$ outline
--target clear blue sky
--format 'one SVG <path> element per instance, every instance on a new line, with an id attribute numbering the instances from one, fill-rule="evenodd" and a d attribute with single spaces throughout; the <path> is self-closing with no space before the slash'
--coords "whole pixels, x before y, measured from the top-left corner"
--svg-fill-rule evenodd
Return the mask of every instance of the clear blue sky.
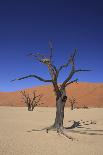
<path id="1" fill-rule="evenodd" d="M 77 68 L 92 69 L 92 72 L 83 72 L 76 75 L 80 82 L 103 82 L 103 34 L 103 0 L 5 0 L 0 2 L 0 91 L 14 91 L 38 85 L 42 85 L 46 84 L 35 79 L 27 79 L 10 83 L 10 79 L 11 80 L 15 78 L 34 73 L 41 76 L 45 78 L 49 78 L 48 72 L 45 66 L 38 64 L 33 58 L 25 56 L 32 51 L 36 51 L 48 54 L 48 40 L 51 39 L 53 40 L 54 52 L 54 60 L 55 64 L 59 65 L 66 62 L 68 54 L 69 56 L 72 52 L 74 48 L 78 48 L 78 53 L 76 61 Z M 60 82 L 64 79 L 68 72 L 69 68 L 62 72 L 60 76 L 59 81 Z"/>

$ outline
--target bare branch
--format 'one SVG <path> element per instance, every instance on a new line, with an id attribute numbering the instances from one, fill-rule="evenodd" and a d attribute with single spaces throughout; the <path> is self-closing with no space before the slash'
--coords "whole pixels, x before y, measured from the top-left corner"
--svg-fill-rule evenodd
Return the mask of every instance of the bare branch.
<path id="1" fill-rule="evenodd" d="M 31 53 L 27 55 L 30 56 L 36 57 L 34 58 L 40 62 L 42 62 L 42 59 L 46 59 L 46 57 L 42 54 L 38 52 L 34 53 Z"/>
<path id="2" fill-rule="evenodd" d="M 69 62 L 72 63 L 74 63 L 77 52 L 77 49 L 74 49 L 74 53 L 70 56 Z"/>
<path id="3" fill-rule="evenodd" d="M 56 66 L 55 66 L 52 64 L 48 64 L 48 68 L 50 75 L 52 79 L 52 81 L 57 81 L 58 73 Z"/>
<path id="4" fill-rule="evenodd" d="M 75 70 L 75 74 L 76 72 L 87 71 L 91 71 L 93 70 L 85 69 L 77 69 L 79 70 Z"/>
<path id="5" fill-rule="evenodd" d="M 53 80 L 55 76 L 55 80 L 57 76 L 57 69 L 55 65 L 54 66 L 51 60 L 52 58 L 52 49 L 51 50 L 50 58 L 46 58 L 43 54 L 42 56 L 40 53 L 31 54 L 33 53 L 29 54 L 30 55 L 34 56 L 37 60 L 45 65 L 47 65 L 48 68 L 51 76 Z M 50 47 L 51 49 L 52 47 L 52 46 L 51 44 Z"/>
<path id="6" fill-rule="evenodd" d="M 76 79 L 67 83 L 66 83 L 65 87 L 66 86 L 72 83 L 76 82 L 77 84 L 78 79 Z"/>
<path id="7" fill-rule="evenodd" d="M 91 70 L 86 70 L 86 69 L 75 69 L 75 57 L 77 53 L 77 49 L 74 50 L 74 53 L 71 56 L 67 64 L 66 64 L 68 66 L 70 64 L 72 65 L 72 67 L 70 72 L 67 78 L 65 79 L 65 81 L 62 83 L 61 88 L 65 88 L 67 85 L 72 83 L 75 82 L 74 80 L 73 82 L 71 81 L 71 82 L 69 82 L 75 73 L 77 73 L 77 72 L 81 72 L 81 71 L 91 71 Z M 62 69 L 62 65 L 60 69 Z M 65 67 L 65 66 L 64 66 Z M 69 83 L 68 82 L 69 82 Z M 67 84 L 68 83 L 68 84 Z"/>
<path id="8" fill-rule="evenodd" d="M 75 49 L 73 54 L 71 55 L 66 64 L 61 65 L 58 70 L 58 75 L 59 73 L 63 68 L 68 67 L 69 64 L 72 64 L 72 67 L 75 68 L 75 64 L 74 63 L 75 57 L 77 53 L 77 49 Z"/>
<path id="9" fill-rule="evenodd" d="M 40 96 L 36 102 L 35 100 L 35 103 L 39 103 L 40 99 L 41 101 L 42 96 Z"/>
<path id="10" fill-rule="evenodd" d="M 42 95 L 40 95 L 36 96 L 35 91 L 33 91 L 33 96 L 31 96 L 31 95 L 26 93 L 25 91 L 20 91 L 21 95 L 22 94 L 24 102 L 27 106 L 28 107 L 28 111 L 33 111 L 33 109 L 37 106 L 41 104 L 42 104 L 44 103 L 40 103 Z"/>
<path id="11" fill-rule="evenodd" d="M 50 58 L 49 59 L 44 56 L 44 55 L 41 55 L 42 54 L 36 53 L 36 54 L 29 54 L 35 57 L 38 61 L 44 64 L 47 65 L 50 74 L 52 79 L 52 81 L 49 81 L 49 82 L 52 82 L 54 80 L 56 81 L 57 77 L 58 77 L 58 72 L 57 69 L 55 65 L 53 65 L 52 61 L 51 61 L 52 55 L 50 55 Z M 50 48 L 52 48 L 52 45 L 50 45 Z M 47 81 L 41 80 L 45 82 Z M 52 51 L 51 52 L 52 52 Z M 52 54 L 52 53 L 51 54 Z M 47 82 L 48 82 L 48 81 Z"/>
<path id="12" fill-rule="evenodd" d="M 58 76 L 58 72 L 56 67 L 57 66 L 53 65 L 52 58 L 53 57 L 52 52 L 53 52 L 52 41 L 49 41 L 50 54 L 49 58 L 48 58 L 43 55 L 39 53 L 34 53 L 36 54 L 30 53 L 29 55 L 33 56 L 40 62 L 46 65 L 47 65 L 49 72 L 53 81 L 54 79 L 56 81 Z"/>
<path id="13" fill-rule="evenodd" d="M 74 109 L 76 104 L 77 104 L 76 98 L 72 96 L 73 97 L 69 98 L 69 101 L 71 105 L 71 110 L 73 110 Z"/>
<path id="14" fill-rule="evenodd" d="M 72 69 L 69 75 L 64 81 L 61 86 L 62 89 L 65 88 L 65 87 L 68 82 L 69 81 L 70 81 L 75 72 L 74 71 L 73 69 Z"/>
<path id="15" fill-rule="evenodd" d="M 29 76 L 20 77 L 22 78 L 17 78 L 11 81 L 12 82 L 17 80 L 21 80 L 32 77 L 44 82 L 52 82 L 52 80 L 48 80 L 44 79 L 43 78 L 36 75 L 27 75 Z"/>
<path id="16" fill-rule="evenodd" d="M 52 62 L 53 53 L 53 49 L 52 42 L 53 41 L 49 40 L 49 44 L 50 52 L 50 62 Z"/>
<path id="17" fill-rule="evenodd" d="M 63 68 L 68 67 L 69 64 L 69 60 L 67 63 L 60 66 L 58 70 L 58 74 Z"/>
<path id="18" fill-rule="evenodd" d="M 69 75 L 63 83 L 62 82 L 61 88 L 63 88 L 67 85 L 65 84 L 69 85 L 67 83 L 69 82 L 75 73 L 83 71 L 90 71 L 92 70 L 88 70 L 84 69 L 86 70 L 82 69 L 74 70 L 74 69 L 73 65 L 71 71 Z M 71 82 L 70 81 L 70 83 L 71 83 Z"/>

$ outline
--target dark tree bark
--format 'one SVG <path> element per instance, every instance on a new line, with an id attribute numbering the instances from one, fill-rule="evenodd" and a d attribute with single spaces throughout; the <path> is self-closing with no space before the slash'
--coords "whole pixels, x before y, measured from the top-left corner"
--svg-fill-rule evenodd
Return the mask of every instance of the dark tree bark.
<path id="1" fill-rule="evenodd" d="M 66 103 L 67 97 L 64 89 L 64 92 L 61 92 L 61 96 L 59 97 L 57 97 L 56 102 L 56 116 L 54 124 L 55 128 L 59 129 L 59 128 L 63 127 L 64 113 L 64 108 Z"/>

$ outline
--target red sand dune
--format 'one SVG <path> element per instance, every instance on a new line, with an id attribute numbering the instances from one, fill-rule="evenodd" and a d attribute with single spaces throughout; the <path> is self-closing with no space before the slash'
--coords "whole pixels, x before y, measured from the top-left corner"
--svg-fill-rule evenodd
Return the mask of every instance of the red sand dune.
<path id="1" fill-rule="evenodd" d="M 90 107 L 103 107 L 103 83 L 80 83 L 76 84 L 72 84 L 66 88 L 67 92 L 67 94 L 68 98 L 73 96 L 74 97 L 76 98 L 78 108 L 79 107 L 83 107 L 84 105 Z M 35 89 L 37 93 L 35 94 L 42 94 L 43 96 L 41 102 L 45 103 L 41 106 L 46 106 L 50 107 L 55 106 L 55 95 L 53 91 L 53 87 L 50 85 L 47 85 L 43 86 L 35 87 L 27 89 L 26 88 L 26 92 L 32 93 Z M 15 92 L 0 92 L 0 105 L 3 106 L 25 106 L 24 102 L 23 104 L 22 96 L 19 91 Z M 67 99 L 67 106 L 71 105 L 70 104 Z"/>

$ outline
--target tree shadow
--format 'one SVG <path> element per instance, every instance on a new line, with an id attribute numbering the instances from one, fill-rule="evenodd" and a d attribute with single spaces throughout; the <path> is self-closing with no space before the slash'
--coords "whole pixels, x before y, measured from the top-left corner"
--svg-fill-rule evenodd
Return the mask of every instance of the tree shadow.
<path id="1" fill-rule="evenodd" d="M 84 120 L 76 121 L 73 120 L 68 122 L 73 122 L 73 124 L 72 125 L 68 127 L 64 127 L 64 129 L 66 132 L 70 132 L 79 134 L 94 135 L 103 135 L 103 130 L 99 129 L 101 130 L 96 129 L 98 130 L 94 130 L 89 127 L 86 127 L 92 124 L 93 125 L 97 124 L 95 123 L 97 122 L 90 120 L 92 121 L 82 121 Z M 48 127 L 45 128 L 41 129 L 32 129 L 27 131 L 27 132 L 40 131 L 46 130 Z M 48 128 L 52 128 L 52 126 L 51 126 Z M 54 130 L 54 129 L 55 128 L 51 129 Z M 77 130 L 80 129 L 82 130 Z M 98 133 L 99 132 L 101 133 Z"/>
<path id="2" fill-rule="evenodd" d="M 69 129 L 78 128 L 83 128 L 83 127 L 80 122 L 81 121 L 76 121 L 72 120 L 74 121 L 72 125 L 69 127 L 65 127 L 65 129 Z M 70 120 L 69 122 L 71 122 Z"/>
<path id="3" fill-rule="evenodd" d="M 82 131 L 73 130 L 69 130 L 69 132 L 81 134 L 92 135 L 102 135 L 103 137 L 103 133 L 96 133 L 99 131 L 99 132 L 103 132 L 103 130 L 96 130 L 94 131 L 96 132 L 90 132 L 93 131 L 95 130 L 84 130 Z"/>
<path id="4" fill-rule="evenodd" d="M 92 124 L 95 125 L 96 123 L 97 122 L 90 120 L 92 121 L 81 121 L 83 120 L 79 121 L 76 121 L 72 120 L 74 121 L 72 125 L 69 127 L 65 127 L 66 131 L 67 131 L 80 134 L 93 135 L 103 135 L 103 130 L 99 129 L 101 130 L 96 129 L 98 130 L 94 130 L 89 127 L 88 128 L 85 126 L 89 125 L 88 126 Z M 77 129 L 80 128 L 84 130 L 76 130 L 76 127 Z M 71 122 L 70 120 L 69 122 Z M 98 133 L 99 132 L 101 133 Z"/>

